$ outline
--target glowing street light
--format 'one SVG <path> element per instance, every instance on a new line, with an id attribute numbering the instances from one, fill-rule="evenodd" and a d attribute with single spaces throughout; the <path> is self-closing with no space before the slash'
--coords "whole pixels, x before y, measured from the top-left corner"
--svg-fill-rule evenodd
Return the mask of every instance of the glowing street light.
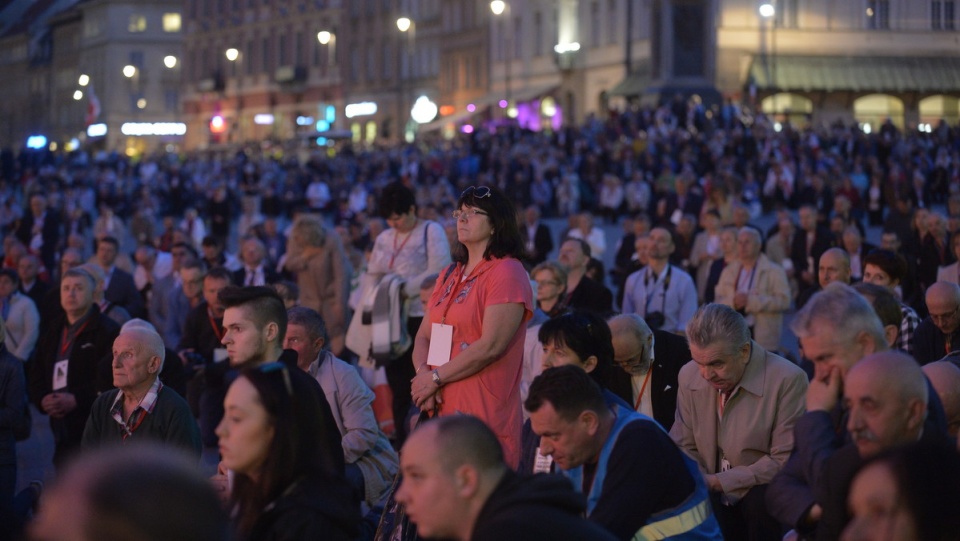
<path id="1" fill-rule="evenodd" d="M 89 84 L 90 78 L 89 76 L 85 74 L 81 74 L 78 80 L 78 84 L 81 86 L 86 86 Z"/>
<path id="2" fill-rule="evenodd" d="M 775 14 L 775 7 L 770 3 L 763 3 L 759 8 L 759 12 L 760 16 L 766 18 L 772 18 Z"/>
<path id="3" fill-rule="evenodd" d="M 174 55 L 169 55 L 164 57 L 164 64 L 167 68 L 171 69 L 174 68 L 177 64 L 177 59 Z"/>
<path id="4" fill-rule="evenodd" d="M 320 31 L 317 35 L 318 42 L 322 45 L 326 45 L 330 43 L 332 36 L 331 32 L 327 31 Z"/>
<path id="5" fill-rule="evenodd" d="M 137 69 L 135 66 L 131 65 L 127 65 L 122 69 L 123 75 L 127 78 L 133 78 L 135 74 L 136 76 Z"/>
<path id="6" fill-rule="evenodd" d="M 228 61 L 232 62 L 236 61 L 239 57 L 239 53 L 238 49 L 234 48 L 230 48 L 225 51 L 225 55 Z"/>
<path id="7" fill-rule="evenodd" d="M 502 0 L 494 0 L 490 2 L 490 9 L 494 15 L 501 15 L 505 11 L 506 7 L 506 3 Z"/>
<path id="8" fill-rule="evenodd" d="M 398 29 L 402 32 L 407 32 L 411 28 L 412 22 L 409 18 L 405 17 L 397 18 L 397 25 Z"/>
<path id="9" fill-rule="evenodd" d="M 73 95 L 73 98 L 78 101 L 82 99 L 83 97 L 83 92 L 80 90 L 76 90 Z"/>

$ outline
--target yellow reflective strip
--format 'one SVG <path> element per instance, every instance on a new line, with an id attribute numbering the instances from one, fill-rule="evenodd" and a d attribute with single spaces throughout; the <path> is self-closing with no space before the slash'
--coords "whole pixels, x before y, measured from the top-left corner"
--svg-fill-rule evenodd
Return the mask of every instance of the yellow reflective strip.
<path id="1" fill-rule="evenodd" d="M 636 533 L 632 541 L 648 541 L 661 540 L 687 532 L 698 526 L 708 518 L 710 510 L 708 501 L 705 499 L 697 505 L 678 515 L 661 520 L 651 524 L 647 524 Z"/>

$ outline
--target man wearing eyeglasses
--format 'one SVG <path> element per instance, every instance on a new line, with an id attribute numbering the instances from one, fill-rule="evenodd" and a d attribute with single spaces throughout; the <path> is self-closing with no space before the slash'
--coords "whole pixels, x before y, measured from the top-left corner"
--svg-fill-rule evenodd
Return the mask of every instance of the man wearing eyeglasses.
<path id="1" fill-rule="evenodd" d="M 914 335 L 913 346 L 913 355 L 917 362 L 923 365 L 936 361 L 951 353 L 960 349 L 960 313 L 960 286 L 950 282 L 936 282 L 927 289 L 926 298 L 929 315 L 917 327 Z"/>
<path id="2" fill-rule="evenodd" d="M 609 320 L 614 352 L 614 362 L 621 370 L 615 370 L 611 390 L 619 394 L 621 388 L 630 387 L 631 403 L 636 411 L 653 418 L 669 432 L 675 420 L 678 386 L 678 375 L 681 369 L 692 357 L 685 338 L 666 331 L 652 331 L 639 314 L 621 314 Z"/>

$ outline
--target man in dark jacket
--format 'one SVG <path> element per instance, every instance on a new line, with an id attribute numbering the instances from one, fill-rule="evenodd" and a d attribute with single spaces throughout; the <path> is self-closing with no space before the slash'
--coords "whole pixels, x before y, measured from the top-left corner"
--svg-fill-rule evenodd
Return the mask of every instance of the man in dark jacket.
<path id="1" fill-rule="evenodd" d="M 53 319 L 39 340 L 30 374 L 30 397 L 40 410 L 50 416 L 50 423 L 55 441 L 54 463 L 59 466 L 79 447 L 85 425 L 93 403 L 99 393 L 112 387 L 111 383 L 98 376 L 104 373 L 102 364 L 110 362 L 113 342 L 119 333 L 119 326 L 108 318 L 102 316 L 94 301 L 95 280 L 90 274 L 78 267 L 67 271 L 61 281 L 61 302 L 64 312 Z"/>
<path id="2" fill-rule="evenodd" d="M 678 386 L 678 375 L 681 368 L 692 359 L 687 341 L 684 337 L 664 331 L 652 331 L 639 314 L 622 314 L 609 320 L 615 362 L 621 370 L 616 371 L 615 385 L 611 385 L 613 391 L 618 394 L 624 390 L 629 392 L 634 410 L 653 418 L 669 432 L 675 420 Z"/>
<path id="3" fill-rule="evenodd" d="M 575 492 L 569 481 L 554 475 L 522 476 L 511 471 L 504 462 L 502 447 L 493 432 L 479 419 L 469 416 L 448 416 L 427 423 L 410 436 L 403 448 L 401 465 L 405 480 L 396 493 L 397 500 L 406 506 L 408 516 L 417 526 L 419 535 L 429 539 L 438 538 L 462 541 L 501 541 L 505 539 L 544 540 L 586 540 L 606 541 L 616 539 L 610 533 L 582 518 L 585 502 L 583 496 Z"/>

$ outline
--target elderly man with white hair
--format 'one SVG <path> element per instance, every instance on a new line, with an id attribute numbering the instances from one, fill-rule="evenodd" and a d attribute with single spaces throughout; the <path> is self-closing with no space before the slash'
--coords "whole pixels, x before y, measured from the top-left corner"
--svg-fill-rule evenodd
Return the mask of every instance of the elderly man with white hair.
<path id="1" fill-rule="evenodd" d="M 789 309 L 791 301 L 789 284 L 784 269 L 770 260 L 767 256 L 761 253 L 762 241 L 758 232 L 750 227 L 742 227 L 738 233 L 738 260 L 723 270 L 716 288 L 716 302 L 732 307 L 744 317 L 755 341 L 767 351 L 775 351 L 780 349 L 784 312 Z"/>
<path id="2" fill-rule="evenodd" d="M 198 458 L 202 450 L 199 428 L 185 400 L 173 390 L 165 386 L 158 377 L 164 364 L 165 348 L 161 337 L 150 324 L 142 320 L 132 320 L 123 327 L 113 344 L 111 370 L 115 388 L 100 395 L 94 402 L 83 433 L 82 446 L 85 450 L 106 446 L 143 441 L 158 442 L 178 448 Z"/>

